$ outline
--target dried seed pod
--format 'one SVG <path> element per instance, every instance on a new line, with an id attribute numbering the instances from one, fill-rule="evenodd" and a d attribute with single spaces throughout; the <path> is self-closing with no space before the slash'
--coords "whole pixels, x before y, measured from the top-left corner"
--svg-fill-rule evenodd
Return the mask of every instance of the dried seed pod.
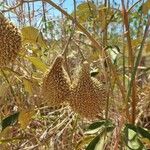
<path id="1" fill-rule="evenodd" d="M 46 101 L 48 105 L 52 107 L 61 105 L 62 103 L 67 102 L 68 96 L 69 98 L 70 90 L 70 81 L 68 76 L 62 65 L 63 61 L 63 57 L 62 56 L 58 56 L 55 60 L 49 72 L 45 78 L 44 77 L 42 89 L 43 100 L 45 103 Z"/>
<path id="2" fill-rule="evenodd" d="M 88 62 L 84 62 L 82 67 L 80 75 L 76 85 L 72 87 L 72 100 L 70 101 L 70 105 L 74 111 L 80 114 L 81 116 L 86 118 L 90 120 L 95 118 L 102 113 L 103 109 L 104 111 L 106 107 L 106 102 L 107 94 L 106 90 L 105 85 L 103 85 L 96 79 L 90 76 L 89 67 L 89 66 Z"/>
<path id="3" fill-rule="evenodd" d="M 22 43 L 21 40 L 21 35 L 16 27 L 5 18 L 1 12 L 0 14 L 0 67 L 4 67 L 8 65 L 10 63 L 14 61 L 17 55 L 21 48 Z"/>

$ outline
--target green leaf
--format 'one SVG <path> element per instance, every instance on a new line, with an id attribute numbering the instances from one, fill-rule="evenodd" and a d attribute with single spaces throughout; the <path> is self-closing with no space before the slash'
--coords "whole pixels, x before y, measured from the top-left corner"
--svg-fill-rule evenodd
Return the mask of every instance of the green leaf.
<path id="1" fill-rule="evenodd" d="M 138 126 L 135 126 L 131 124 L 127 124 L 126 127 L 131 129 L 137 133 L 138 133 L 144 138 L 146 138 L 150 140 L 150 131 Z"/>
<path id="2" fill-rule="evenodd" d="M 142 135 L 141 136 L 150 140 L 150 131 L 143 129 L 145 128 L 137 127 L 138 132 Z"/>
<path id="3" fill-rule="evenodd" d="M 110 132 L 114 130 L 113 129 L 116 127 L 114 126 L 110 126 L 106 127 L 106 132 Z"/>
<path id="4" fill-rule="evenodd" d="M 98 132 L 101 133 L 104 131 L 109 132 L 109 129 L 111 132 L 114 128 L 114 126 L 110 120 L 100 120 L 102 121 L 92 123 L 89 127 L 87 131 L 86 130 L 85 134 L 94 134 Z"/>
<path id="5" fill-rule="evenodd" d="M 88 130 L 92 130 L 100 127 L 105 124 L 105 120 L 103 120 L 101 121 L 92 123 L 89 127 Z"/>
<path id="6" fill-rule="evenodd" d="M 100 135 L 99 135 L 95 137 L 90 143 L 87 147 L 86 150 L 95 150 L 95 148 L 98 143 L 100 139 Z"/>
<path id="7" fill-rule="evenodd" d="M 142 150 L 146 149 L 144 147 L 144 145 L 141 141 L 139 135 L 141 135 L 141 133 L 140 133 L 141 131 L 139 133 L 139 129 L 137 128 L 140 128 L 136 126 L 131 124 L 126 124 L 126 125 L 123 131 L 124 135 L 123 133 L 124 136 L 123 137 L 125 143 L 128 148 L 128 149 L 133 150 Z M 142 131 L 144 130 L 145 131 L 143 128 Z M 141 126 L 140 129 L 141 130 Z"/>
<path id="8" fill-rule="evenodd" d="M 144 147 L 143 143 L 138 139 L 136 139 L 136 140 L 128 142 L 129 143 L 126 143 L 127 148 L 130 150 L 146 150 Z"/>
<path id="9" fill-rule="evenodd" d="M 48 24 L 48 28 L 49 30 L 53 30 L 54 29 L 54 25 L 52 21 L 48 21 L 47 24 Z"/>
<path id="10" fill-rule="evenodd" d="M 7 127 L 13 125 L 17 122 L 19 116 L 19 112 L 15 113 L 9 116 L 2 120 L 1 124 L 2 130 L 2 131 Z"/>
<path id="11" fill-rule="evenodd" d="M 88 129 L 91 129 L 91 131 L 98 129 L 99 129 L 100 132 L 99 135 L 94 138 L 87 147 L 86 150 L 91 150 L 100 149 L 98 148 L 103 147 L 102 145 L 106 142 L 103 138 L 105 137 L 103 136 L 110 134 L 113 130 L 115 127 L 110 120 L 101 120 L 103 121 L 96 122 L 90 125 Z"/>
<path id="12" fill-rule="evenodd" d="M 0 2 L 0 8 L 4 6 L 4 2 Z"/>
<path id="13" fill-rule="evenodd" d="M 91 136 L 86 136 L 78 142 L 76 146 L 75 147 L 76 150 L 80 150 L 81 148 L 82 147 L 92 141 L 95 137 L 96 136 L 91 135 L 93 136 L 89 135 Z"/>
<path id="14" fill-rule="evenodd" d="M 46 72 L 48 68 L 46 65 L 46 64 L 43 63 L 39 58 L 35 57 L 26 57 L 28 60 L 32 62 L 35 67 L 43 72 Z"/>

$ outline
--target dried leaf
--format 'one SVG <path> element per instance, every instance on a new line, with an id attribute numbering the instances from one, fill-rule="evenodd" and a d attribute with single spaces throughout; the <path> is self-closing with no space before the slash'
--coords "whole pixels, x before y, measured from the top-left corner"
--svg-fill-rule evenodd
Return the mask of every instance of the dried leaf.
<path id="1" fill-rule="evenodd" d="M 144 3 L 143 3 L 142 7 L 142 11 L 145 16 L 148 12 L 150 8 L 150 0 L 148 0 Z"/>
<path id="2" fill-rule="evenodd" d="M 33 94 L 33 90 L 32 83 L 28 80 L 24 78 L 23 81 L 25 91 L 29 93 L 31 96 Z"/>
<path id="3" fill-rule="evenodd" d="M 34 116 L 34 111 L 32 110 L 22 110 L 20 113 L 18 120 L 20 123 L 22 129 L 26 129 L 26 128 L 29 124 L 30 120 L 31 121 L 33 114 Z"/>
<path id="4" fill-rule="evenodd" d="M 98 21 L 101 28 L 102 29 L 104 29 L 106 26 L 108 22 L 109 20 L 110 22 L 110 19 L 114 13 L 114 10 L 111 8 L 106 7 L 102 6 L 101 5 L 98 11 L 98 15 L 96 19 L 97 23 Z"/>
<path id="5" fill-rule="evenodd" d="M 146 53 L 149 53 L 150 51 L 150 42 L 148 43 L 146 43 L 145 50 Z"/>

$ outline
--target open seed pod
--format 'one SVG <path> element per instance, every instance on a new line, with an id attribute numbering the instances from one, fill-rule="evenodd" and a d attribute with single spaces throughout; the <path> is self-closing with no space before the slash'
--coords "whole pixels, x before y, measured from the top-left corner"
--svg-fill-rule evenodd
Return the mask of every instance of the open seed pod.
<path id="1" fill-rule="evenodd" d="M 105 87 L 105 85 L 103 85 L 96 79 L 90 76 L 89 68 L 90 69 L 88 62 L 84 62 L 82 66 L 82 67 L 79 78 L 76 84 L 73 86 L 72 91 L 72 98 L 70 102 L 70 105 L 74 111 L 81 115 L 81 116 L 90 120 L 95 119 L 100 115 L 100 116 L 102 115 L 102 111 L 105 110 L 106 106 L 106 102 L 107 94 Z"/>
<path id="2" fill-rule="evenodd" d="M 64 69 L 62 65 L 63 63 L 63 58 L 62 56 L 58 56 L 54 61 L 54 62 L 49 72 L 46 76 L 43 81 L 42 92 L 43 100 L 45 103 L 46 101 L 48 105 L 52 107 L 58 106 L 62 104 L 67 101 L 68 98 L 70 93 L 70 81 L 68 75 Z"/>
<path id="3" fill-rule="evenodd" d="M 21 48 L 22 43 L 21 40 L 21 35 L 16 27 L 5 18 L 1 12 L 0 14 L 0 67 L 4 67 L 8 65 L 10 63 L 14 61 L 17 55 Z"/>

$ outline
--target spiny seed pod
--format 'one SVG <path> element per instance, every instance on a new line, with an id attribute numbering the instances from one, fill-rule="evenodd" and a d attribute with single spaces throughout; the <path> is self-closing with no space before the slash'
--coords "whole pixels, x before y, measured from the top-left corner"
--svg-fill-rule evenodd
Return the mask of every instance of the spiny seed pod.
<path id="1" fill-rule="evenodd" d="M 10 63 L 14 61 L 17 55 L 21 48 L 21 35 L 16 27 L 5 18 L 1 12 L 0 14 L 0 68 L 3 67 L 7 66 Z"/>
<path id="2" fill-rule="evenodd" d="M 89 68 L 90 69 L 88 62 L 84 62 L 81 71 L 80 76 L 77 83 L 72 89 L 72 100 L 70 101 L 70 105 L 74 111 L 81 115 L 81 116 L 90 120 L 93 119 L 97 119 L 95 118 L 99 116 L 98 115 L 102 114 L 102 111 L 105 110 L 106 106 L 106 99 L 107 95 L 106 88 L 96 79 L 90 76 Z"/>
<path id="3" fill-rule="evenodd" d="M 62 56 L 58 56 L 55 60 L 49 72 L 45 78 L 44 77 L 42 89 L 43 100 L 45 103 L 46 101 L 48 105 L 52 107 L 61 105 L 62 103 L 66 102 L 69 96 L 70 92 L 69 78 L 67 74 L 62 65 L 63 61 L 63 57 Z"/>

